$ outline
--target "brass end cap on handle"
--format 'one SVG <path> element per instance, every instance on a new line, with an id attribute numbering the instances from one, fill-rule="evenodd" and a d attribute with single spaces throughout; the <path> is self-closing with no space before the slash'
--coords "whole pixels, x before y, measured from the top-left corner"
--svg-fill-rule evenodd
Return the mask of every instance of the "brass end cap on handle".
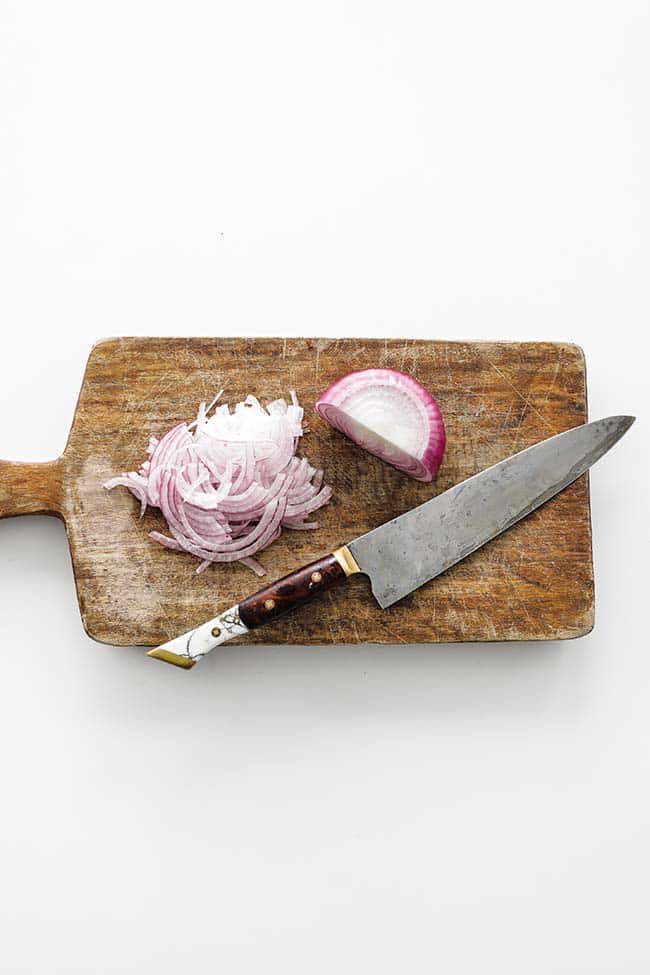
<path id="1" fill-rule="evenodd" d="M 343 546 L 332 553 L 332 554 L 347 576 L 362 572 L 347 546 Z"/>
<path id="2" fill-rule="evenodd" d="M 161 660 L 184 669 L 190 669 L 195 665 L 196 660 L 188 656 L 176 654 L 161 647 L 158 647 L 147 651 L 147 655 L 153 658 Z"/>

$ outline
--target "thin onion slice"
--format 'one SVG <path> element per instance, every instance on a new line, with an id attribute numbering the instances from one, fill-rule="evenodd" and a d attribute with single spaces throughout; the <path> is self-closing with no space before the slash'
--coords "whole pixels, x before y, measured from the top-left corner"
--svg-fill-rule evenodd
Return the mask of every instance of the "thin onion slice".
<path id="1" fill-rule="evenodd" d="M 387 369 L 368 369 L 351 373 L 336 382 L 323 393 L 316 404 L 316 410 L 323 419 L 365 450 L 416 479 L 425 482 L 430 482 L 439 470 L 445 448 L 446 436 L 443 418 L 438 404 L 431 394 L 415 379 L 398 371 Z"/>
<path id="2" fill-rule="evenodd" d="M 104 483 L 106 489 L 125 485 L 141 503 L 141 518 L 149 504 L 161 510 L 171 535 L 151 531 L 152 540 L 173 551 L 189 553 L 201 561 L 196 572 L 202 572 L 214 562 L 239 562 L 260 576 L 265 571 L 254 556 L 273 542 L 285 527 L 294 530 L 313 530 L 318 525 L 306 517 L 329 502 L 332 488 L 322 485 L 323 472 L 312 467 L 306 458 L 295 456 L 298 440 L 304 434 L 303 412 L 293 391 L 290 405 L 282 398 L 264 406 L 253 396 L 248 396 L 231 411 L 227 404 L 217 405 L 221 392 L 208 407 L 201 403 L 195 422 L 178 424 L 160 438 L 150 437 L 147 458 L 138 472 L 125 473 Z"/>

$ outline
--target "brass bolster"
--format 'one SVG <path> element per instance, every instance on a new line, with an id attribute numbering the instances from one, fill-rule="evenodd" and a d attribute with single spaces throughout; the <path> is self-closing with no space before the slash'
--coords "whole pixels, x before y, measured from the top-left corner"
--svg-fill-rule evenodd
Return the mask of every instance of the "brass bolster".
<path id="1" fill-rule="evenodd" d="M 360 568 L 349 550 L 347 546 L 343 546 L 332 553 L 332 554 L 344 571 L 346 576 L 349 576 L 361 572 Z"/>

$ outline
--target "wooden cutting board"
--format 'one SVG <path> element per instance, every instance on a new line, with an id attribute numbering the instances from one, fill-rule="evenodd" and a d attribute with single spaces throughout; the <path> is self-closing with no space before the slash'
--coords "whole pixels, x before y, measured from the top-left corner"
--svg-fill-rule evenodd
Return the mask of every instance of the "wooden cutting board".
<path id="1" fill-rule="evenodd" d="M 316 515 L 322 527 L 316 532 L 287 532 L 260 557 L 270 582 L 515 452 L 587 420 L 585 364 L 581 349 L 571 344 L 347 339 L 217 338 L 121 338 L 99 342 L 90 355 L 68 443 L 61 458 L 49 464 L 0 464 L 0 516 L 47 512 L 62 517 L 66 524 L 83 623 L 91 638 L 116 645 L 156 645 L 190 628 L 259 588 L 260 580 L 240 565 L 217 565 L 197 577 L 194 558 L 165 550 L 148 538 L 148 530 L 165 528 L 161 514 L 151 509 L 140 523 L 136 500 L 125 490 L 104 491 L 101 483 L 115 473 L 139 467 L 151 433 L 159 436 L 180 421 L 194 419 L 198 403 L 224 387 L 232 404 L 251 392 L 267 401 L 296 389 L 311 429 L 300 446 L 313 465 L 323 467 L 335 493 L 332 503 Z M 346 586 L 277 623 L 246 635 L 245 642 L 272 644 L 334 644 L 562 639 L 584 635 L 593 625 L 594 599 L 588 480 L 586 475 L 508 532 L 387 611 L 377 608 L 365 577 L 353 577 Z M 361 450 L 322 422 L 312 410 L 319 393 L 347 371 L 369 367 L 392 367 L 413 375 L 437 396 L 447 424 L 448 445 L 442 468 L 433 486 L 414 481 Z"/>

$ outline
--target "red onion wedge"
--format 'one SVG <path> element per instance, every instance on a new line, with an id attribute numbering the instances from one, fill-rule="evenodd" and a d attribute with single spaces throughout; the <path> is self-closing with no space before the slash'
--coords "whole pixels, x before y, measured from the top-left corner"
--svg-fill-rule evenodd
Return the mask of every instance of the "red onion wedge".
<path id="1" fill-rule="evenodd" d="M 316 410 L 322 418 L 364 449 L 414 478 L 429 483 L 437 473 L 444 453 L 446 438 L 444 422 L 438 403 L 422 385 L 410 376 L 391 369 L 369 369 L 351 373 L 336 382 L 323 393 L 316 404 Z"/>
<path id="2" fill-rule="evenodd" d="M 240 562 L 260 576 L 266 572 L 254 556 L 273 542 L 285 527 L 294 530 L 313 530 L 319 525 L 307 517 L 331 500 L 331 487 L 322 486 L 323 472 L 313 468 L 305 457 L 295 457 L 297 444 L 304 431 L 303 412 L 293 391 L 289 405 L 281 398 L 263 407 L 253 395 L 236 405 L 232 413 L 227 404 L 220 405 L 209 415 L 222 393 L 207 407 L 201 403 L 196 420 L 190 424 L 180 423 L 159 439 L 150 437 L 147 459 L 138 472 L 125 473 L 104 483 L 106 489 L 124 485 L 140 501 L 142 517 L 148 505 L 158 507 L 166 519 L 170 536 L 153 530 L 149 537 L 170 550 L 190 553 L 200 560 L 199 573 L 215 562 Z"/>

